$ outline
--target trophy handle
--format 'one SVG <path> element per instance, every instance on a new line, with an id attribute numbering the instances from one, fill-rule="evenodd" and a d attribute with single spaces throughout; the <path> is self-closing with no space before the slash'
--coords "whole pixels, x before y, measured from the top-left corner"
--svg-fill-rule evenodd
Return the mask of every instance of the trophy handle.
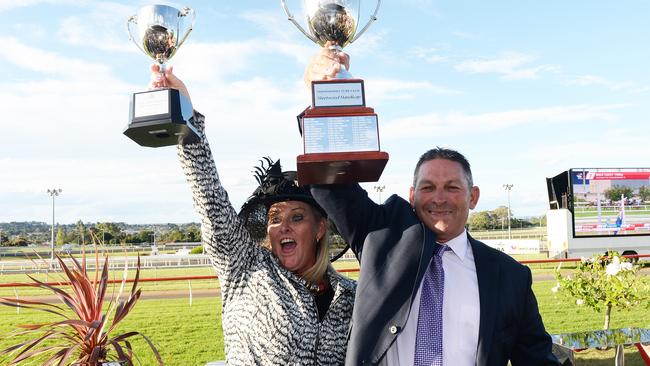
<path id="1" fill-rule="evenodd" d="M 296 21 L 294 17 L 289 10 L 285 0 L 281 0 L 281 4 L 288 18 L 288 20 L 292 22 L 304 35 L 314 42 L 314 43 L 319 44 L 319 41 L 314 37 L 304 30 L 302 26 Z"/>
<path id="2" fill-rule="evenodd" d="M 182 16 L 187 16 L 189 12 L 190 13 L 192 14 L 192 19 L 190 25 L 177 46 L 178 49 L 185 41 L 192 30 L 193 28 L 196 16 L 195 10 L 189 7 L 184 7 L 180 12 L 181 17 Z"/>
<path id="3" fill-rule="evenodd" d="M 377 0 L 377 5 L 374 11 L 367 24 L 363 27 L 361 31 L 357 33 L 349 43 L 353 43 L 357 39 L 366 31 L 371 24 L 372 23 L 377 20 L 376 16 L 378 12 L 381 2 L 381 0 Z"/>
<path id="4" fill-rule="evenodd" d="M 127 23 L 127 31 L 129 36 L 129 40 L 131 40 L 142 52 L 146 54 L 146 52 L 142 47 L 141 45 L 137 43 L 132 35 L 131 26 L 131 24 L 137 24 L 137 15 L 133 15 L 128 18 Z"/>

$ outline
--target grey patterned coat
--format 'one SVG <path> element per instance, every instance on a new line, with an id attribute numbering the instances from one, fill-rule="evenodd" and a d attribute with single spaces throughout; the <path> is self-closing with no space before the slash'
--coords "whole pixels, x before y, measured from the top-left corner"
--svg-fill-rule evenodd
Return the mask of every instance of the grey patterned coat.
<path id="1" fill-rule="evenodd" d="M 315 301 L 304 280 L 282 267 L 270 251 L 254 243 L 238 218 L 219 179 L 210 148 L 204 134 L 204 117 L 195 111 L 195 121 L 203 137 L 201 142 L 179 146 L 178 151 L 185 175 L 191 186 L 195 208 L 202 218 L 201 229 L 203 239 L 220 281 L 222 297 L 222 320 L 227 363 L 233 365 L 343 365 L 345 360 L 347 338 L 353 305 L 356 283 L 329 268 L 328 276 L 335 294 L 325 318 L 319 323 Z"/>

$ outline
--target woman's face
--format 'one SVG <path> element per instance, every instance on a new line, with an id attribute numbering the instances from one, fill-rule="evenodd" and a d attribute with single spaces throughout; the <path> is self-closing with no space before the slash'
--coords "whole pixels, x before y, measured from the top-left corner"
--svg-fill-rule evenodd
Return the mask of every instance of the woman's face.
<path id="1" fill-rule="evenodd" d="M 326 219 L 318 217 L 312 206 L 301 201 L 286 201 L 276 203 L 271 206 L 268 212 L 267 232 L 271 243 L 272 252 L 279 260 L 283 267 L 297 274 L 301 275 L 316 262 L 316 243 L 326 232 Z"/>

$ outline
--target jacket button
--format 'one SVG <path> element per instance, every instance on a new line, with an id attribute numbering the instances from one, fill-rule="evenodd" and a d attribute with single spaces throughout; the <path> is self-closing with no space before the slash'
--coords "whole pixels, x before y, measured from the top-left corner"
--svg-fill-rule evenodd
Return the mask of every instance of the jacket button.
<path id="1" fill-rule="evenodd" d="M 390 333 L 392 334 L 396 334 L 398 331 L 398 327 L 396 325 L 392 325 L 389 329 Z"/>

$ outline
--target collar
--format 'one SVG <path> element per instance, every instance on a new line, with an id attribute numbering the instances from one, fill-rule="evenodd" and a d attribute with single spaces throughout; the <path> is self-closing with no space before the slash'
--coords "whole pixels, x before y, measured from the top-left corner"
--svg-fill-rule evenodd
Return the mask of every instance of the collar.
<path id="1" fill-rule="evenodd" d="M 463 232 L 456 237 L 443 244 L 448 246 L 454 253 L 457 256 L 463 261 L 465 261 L 467 252 L 469 245 L 467 231 L 463 229 Z"/>
<path id="2" fill-rule="evenodd" d="M 343 275 L 334 269 L 332 265 L 328 266 L 327 275 L 329 279 L 330 285 L 336 292 L 338 288 L 341 288 L 341 291 L 346 290 L 344 291 L 349 291 L 354 292 L 356 288 L 356 281 L 353 280 Z"/>

